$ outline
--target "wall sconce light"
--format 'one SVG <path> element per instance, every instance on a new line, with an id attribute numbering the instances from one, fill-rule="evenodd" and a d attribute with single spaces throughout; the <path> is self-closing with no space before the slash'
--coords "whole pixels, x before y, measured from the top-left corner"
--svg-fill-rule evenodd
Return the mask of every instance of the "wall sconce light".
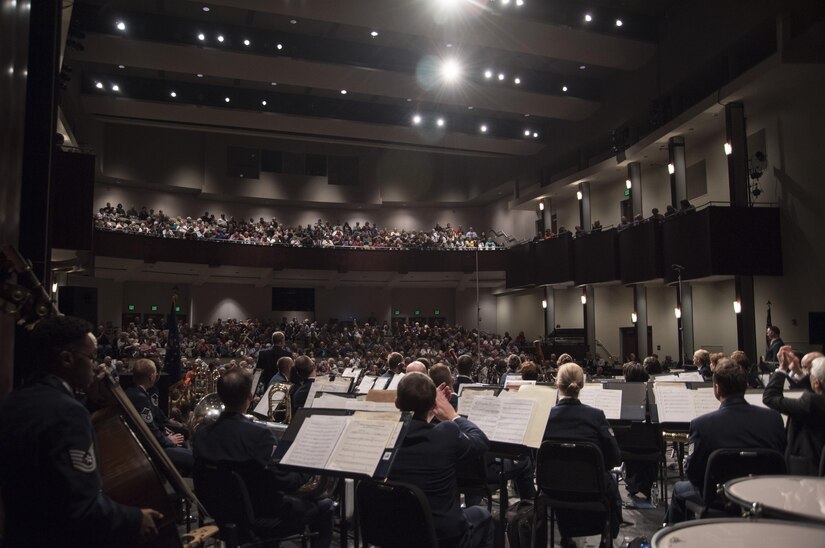
<path id="1" fill-rule="evenodd" d="M 672 175 L 675 173 L 675 167 L 673 163 L 668 163 L 667 168 L 669 174 Z"/>
<path id="2" fill-rule="evenodd" d="M 735 314 L 740 314 L 742 309 L 741 300 L 737 299 L 733 301 L 733 307 Z"/>
<path id="3" fill-rule="evenodd" d="M 544 211 L 545 207 L 544 201 L 543 200 L 539 202 L 539 209 L 540 211 Z"/>
<path id="4" fill-rule="evenodd" d="M 542 308 L 545 309 L 547 308 L 547 301 L 548 300 L 544 299 L 542 301 Z"/>
<path id="5" fill-rule="evenodd" d="M 626 186 L 626 187 L 628 190 L 632 188 L 632 183 L 631 179 L 627 178 L 625 182 Z"/>
<path id="6" fill-rule="evenodd" d="M 674 312 L 676 319 L 681 319 L 682 315 L 682 313 L 681 308 L 677 306 L 677 307 L 674 308 Z"/>
<path id="7" fill-rule="evenodd" d="M 637 313 L 635 311 L 631 313 L 631 319 L 632 323 L 636 324 L 638 319 Z"/>
<path id="8" fill-rule="evenodd" d="M 581 201 L 583 198 L 583 194 L 579 189 L 576 194 L 577 200 Z"/>
<path id="9" fill-rule="evenodd" d="M 732 144 L 728 142 L 724 142 L 724 151 L 726 156 L 730 156 L 731 155 L 733 150 L 732 148 Z"/>
<path id="10" fill-rule="evenodd" d="M 52 293 L 56 293 L 58 289 L 58 282 L 54 281 L 52 285 Z"/>
<path id="11" fill-rule="evenodd" d="M 582 290 L 581 297 L 581 301 L 582 305 L 586 305 L 587 301 L 587 296 L 586 289 L 583 288 Z"/>

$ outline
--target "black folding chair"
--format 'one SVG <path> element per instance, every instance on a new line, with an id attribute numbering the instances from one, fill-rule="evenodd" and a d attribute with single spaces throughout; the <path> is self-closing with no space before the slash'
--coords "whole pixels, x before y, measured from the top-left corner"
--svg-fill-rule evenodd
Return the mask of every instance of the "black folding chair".
<path id="1" fill-rule="evenodd" d="M 387 482 L 381 483 L 370 480 L 359 481 L 356 491 L 356 511 L 362 546 L 374 545 L 383 548 L 438 548 L 439 545 L 428 500 L 422 491 L 416 486 L 398 482 Z"/>
<path id="2" fill-rule="evenodd" d="M 728 504 L 723 495 L 722 486 L 730 480 L 753 475 L 777 475 L 786 473 L 786 465 L 784 455 L 776 450 L 760 448 L 748 448 L 742 449 L 727 448 L 714 450 L 709 457 L 706 469 L 701 504 L 690 500 L 686 500 L 686 507 L 696 518 L 719 517 L 738 514 L 738 507 Z"/>
<path id="3" fill-rule="evenodd" d="M 628 426 L 614 427 L 615 436 L 621 452 L 622 461 L 653 462 L 657 463 L 657 474 L 663 502 L 667 503 L 668 497 L 667 485 L 666 448 L 662 435 L 661 425 L 641 422 L 633 422 Z"/>
<path id="4" fill-rule="evenodd" d="M 464 494 L 465 498 L 470 495 L 473 495 L 486 498 L 488 511 L 492 512 L 492 501 L 493 495 L 500 487 L 500 482 L 489 483 L 487 478 L 488 458 L 492 458 L 485 455 L 462 459 L 456 465 L 456 473 L 457 485 L 459 494 Z"/>
<path id="5" fill-rule="evenodd" d="M 296 534 L 288 536 L 279 536 L 283 523 L 280 518 L 256 518 L 246 484 L 242 476 L 232 465 L 220 463 L 218 464 L 196 461 L 193 473 L 194 489 L 200 501 L 219 527 L 221 538 L 229 548 L 252 548 L 262 546 L 278 546 L 281 541 L 292 540 L 301 540 L 303 548 L 307 547 L 307 534 Z"/>
<path id="6" fill-rule="evenodd" d="M 598 446 L 589 442 L 567 441 L 544 441 L 538 451 L 536 480 L 538 491 L 535 501 L 535 508 L 531 546 L 536 546 L 536 534 L 539 515 L 546 521 L 546 508 L 550 506 L 550 546 L 554 545 L 554 534 L 555 514 L 557 510 L 566 510 L 595 512 L 593 521 L 585 534 L 602 534 L 602 540 L 606 545 L 611 542 L 613 525 L 612 520 L 612 505 L 606 482 L 606 472 L 602 453 Z"/>

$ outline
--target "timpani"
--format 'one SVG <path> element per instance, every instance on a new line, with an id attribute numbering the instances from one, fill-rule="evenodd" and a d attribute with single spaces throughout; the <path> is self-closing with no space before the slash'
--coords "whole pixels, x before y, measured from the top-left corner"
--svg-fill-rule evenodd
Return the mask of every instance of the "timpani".
<path id="1" fill-rule="evenodd" d="M 761 519 L 726 518 L 688 521 L 661 530 L 655 533 L 651 544 L 652 548 L 747 548 L 755 546 L 792 546 L 796 548 L 822 548 L 825 543 L 825 526 L 808 523 Z"/>
<path id="2" fill-rule="evenodd" d="M 777 475 L 779 476 L 757 476 L 735 479 L 724 484 L 724 491 L 728 499 L 737 504 L 755 517 L 766 517 L 798 521 L 807 521 L 825 525 L 825 478 L 808 476 Z"/>

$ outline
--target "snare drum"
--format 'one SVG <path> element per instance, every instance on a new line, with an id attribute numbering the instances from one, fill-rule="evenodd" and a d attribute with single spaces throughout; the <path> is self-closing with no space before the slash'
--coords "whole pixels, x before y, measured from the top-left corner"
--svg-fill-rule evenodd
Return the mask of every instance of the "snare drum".
<path id="1" fill-rule="evenodd" d="M 757 517 L 766 517 L 798 521 L 808 521 L 825 525 L 825 478 L 802 476 L 757 476 L 736 479 L 728 482 L 723 487 L 728 498 Z"/>
<path id="2" fill-rule="evenodd" d="M 698 548 L 772 546 L 792 546 L 796 548 L 821 548 L 825 542 L 825 527 L 807 523 L 798 523 L 776 520 L 740 519 L 731 518 L 688 521 L 658 531 L 652 538 L 652 548 Z"/>

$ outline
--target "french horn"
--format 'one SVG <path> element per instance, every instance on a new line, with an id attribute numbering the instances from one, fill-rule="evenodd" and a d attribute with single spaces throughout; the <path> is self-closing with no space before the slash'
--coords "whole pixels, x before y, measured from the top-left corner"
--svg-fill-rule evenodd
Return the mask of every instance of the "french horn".
<path id="1" fill-rule="evenodd" d="M 190 432 L 194 433 L 201 428 L 216 422 L 218 418 L 225 408 L 217 393 L 210 393 L 203 397 L 194 408 L 189 425 Z"/>

